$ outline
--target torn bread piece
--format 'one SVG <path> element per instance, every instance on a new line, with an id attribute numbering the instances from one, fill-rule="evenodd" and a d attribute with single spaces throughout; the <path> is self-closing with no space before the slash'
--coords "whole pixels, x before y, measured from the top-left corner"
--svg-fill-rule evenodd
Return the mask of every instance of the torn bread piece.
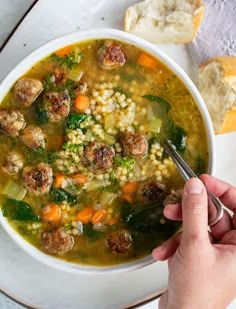
<path id="1" fill-rule="evenodd" d="M 202 0 L 145 0 L 129 7 L 126 11 L 124 22 L 124 27 L 125 31 L 130 32 L 152 42 L 159 43 L 189 43 L 194 39 L 201 23 L 203 16 L 205 7 Z"/>
<path id="2" fill-rule="evenodd" d="M 199 89 L 205 102 L 211 117 L 213 124 L 214 129 L 216 133 L 220 134 L 229 132 L 236 131 L 236 57 L 217 57 L 209 60 L 205 63 L 199 67 L 198 75 L 199 83 Z"/>

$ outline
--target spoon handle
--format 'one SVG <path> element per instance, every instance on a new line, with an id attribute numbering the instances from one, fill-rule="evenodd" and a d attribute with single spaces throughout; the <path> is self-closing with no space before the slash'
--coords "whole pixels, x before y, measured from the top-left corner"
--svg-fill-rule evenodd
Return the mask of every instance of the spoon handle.
<path id="1" fill-rule="evenodd" d="M 185 181 L 187 181 L 191 178 L 198 178 L 198 177 L 178 153 L 172 145 L 168 140 L 165 140 L 164 147 L 165 150 L 172 159 L 176 165 L 180 173 Z M 219 222 L 222 219 L 224 211 L 224 206 L 222 202 L 209 190 L 208 189 L 204 183 L 208 195 L 208 199 L 209 215 L 208 222 L 209 226 L 212 226 Z"/>

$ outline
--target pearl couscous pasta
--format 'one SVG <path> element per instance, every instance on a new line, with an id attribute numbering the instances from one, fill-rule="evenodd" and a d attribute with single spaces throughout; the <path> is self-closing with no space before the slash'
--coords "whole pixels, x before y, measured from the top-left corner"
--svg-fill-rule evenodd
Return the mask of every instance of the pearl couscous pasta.
<path id="1" fill-rule="evenodd" d="M 113 265 L 141 258 L 149 254 L 152 249 L 172 235 L 178 227 L 178 223 L 167 220 L 162 214 L 165 203 L 178 203 L 181 199 L 183 182 L 172 161 L 163 148 L 163 138 L 168 138 L 197 174 L 207 171 L 208 154 L 205 128 L 199 111 L 193 99 L 180 79 L 159 61 L 138 48 L 124 43 L 111 40 L 95 40 L 68 46 L 59 50 L 37 63 L 23 76 L 17 81 L 1 103 L 0 114 L 0 143 L 1 147 L 0 162 L 0 196 L 3 215 L 22 236 L 42 251 L 68 261 L 90 265 Z"/>

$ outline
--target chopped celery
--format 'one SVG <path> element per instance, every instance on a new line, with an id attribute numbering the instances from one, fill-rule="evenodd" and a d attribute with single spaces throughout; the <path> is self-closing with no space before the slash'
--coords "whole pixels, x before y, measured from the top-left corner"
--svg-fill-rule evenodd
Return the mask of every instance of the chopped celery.
<path id="1" fill-rule="evenodd" d="M 101 195 L 101 199 L 100 200 L 102 205 L 110 205 L 116 197 L 117 195 L 111 192 L 105 191 L 103 191 Z"/>
<path id="2" fill-rule="evenodd" d="M 18 200 L 22 200 L 25 196 L 27 192 L 27 190 L 20 185 L 14 181 L 10 180 L 8 180 L 4 187 L 2 191 L 2 195 L 3 194 L 12 199 Z"/>
<path id="3" fill-rule="evenodd" d="M 161 121 L 159 118 L 156 118 L 152 120 L 149 125 L 149 131 L 156 133 L 159 133 L 160 131 L 162 122 Z"/>
<path id="4" fill-rule="evenodd" d="M 110 145 L 112 145 L 116 143 L 116 141 L 115 137 L 112 136 L 106 133 L 104 133 L 103 136 L 102 140 L 106 143 Z"/>
<path id="5" fill-rule="evenodd" d="M 114 114 L 112 113 L 107 114 L 104 118 L 104 124 L 105 130 L 109 130 L 107 129 L 114 127 Z"/>
<path id="6" fill-rule="evenodd" d="M 74 67 L 70 72 L 68 77 L 71 81 L 72 80 L 76 82 L 79 82 L 83 75 L 83 71 L 77 66 L 78 67 Z"/>
<path id="7" fill-rule="evenodd" d="M 149 121 L 152 121 L 155 117 L 153 110 L 153 108 L 151 104 L 148 104 L 147 107 L 147 117 Z"/>
<path id="8" fill-rule="evenodd" d="M 98 190 L 100 188 L 105 187 L 110 184 L 109 181 L 102 179 L 104 180 L 92 180 L 92 181 L 85 184 L 85 190 L 88 192 Z"/>

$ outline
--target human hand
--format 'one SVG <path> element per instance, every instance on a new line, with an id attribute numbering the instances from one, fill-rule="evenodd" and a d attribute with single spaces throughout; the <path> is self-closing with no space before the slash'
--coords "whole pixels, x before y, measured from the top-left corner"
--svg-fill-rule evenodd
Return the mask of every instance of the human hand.
<path id="1" fill-rule="evenodd" d="M 222 181 L 207 175 L 202 175 L 201 179 L 206 185 L 222 202 L 227 207 L 234 212 L 233 218 L 225 210 L 222 220 L 214 226 L 210 228 L 210 234 L 208 227 L 208 210 L 206 190 L 201 181 L 195 178 L 191 179 L 186 183 L 183 194 L 182 204 L 167 205 L 164 210 L 164 213 L 167 218 L 175 220 L 183 220 L 183 232 L 176 235 L 154 250 L 153 251 L 153 257 L 158 261 L 168 260 L 169 274 L 168 289 L 162 296 L 159 303 L 159 309 L 197 309 L 201 308 L 206 309 L 224 309 L 236 296 L 236 230 L 232 229 L 236 227 L 236 188 Z"/>

